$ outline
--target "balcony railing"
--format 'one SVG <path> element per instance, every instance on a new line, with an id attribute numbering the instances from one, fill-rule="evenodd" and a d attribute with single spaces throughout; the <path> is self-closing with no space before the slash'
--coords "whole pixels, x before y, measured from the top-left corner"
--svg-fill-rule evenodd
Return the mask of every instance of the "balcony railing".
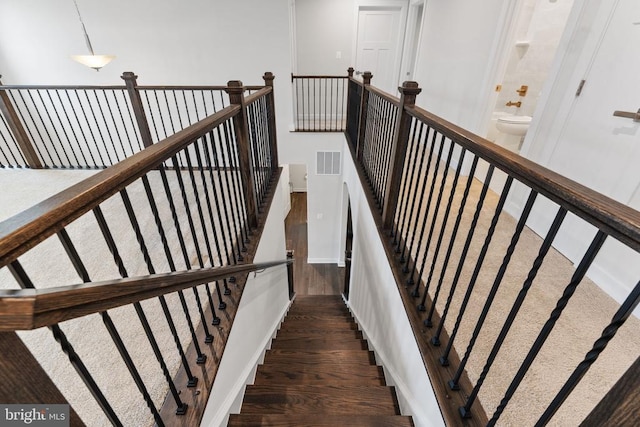
<path id="1" fill-rule="evenodd" d="M 601 354 L 605 364 L 622 364 L 627 371 L 609 395 L 604 396 L 617 377 L 603 379 L 601 372 L 589 378 L 587 388 L 600 388 L 597 398 L 603 400 L 583 424 L 592 425 L 612 414 L 624 417 L 632 410 L 624 394 L 639 395 L 638 364 L 639 347 L 626 354 L 602 353 L 640 302 L 640 282 L 627 283 L 632 290 L 607 321 L 597 324 L 584 307 L 574 308 L 585 301 L 593 308 L 600 305 L 584 296 L 573 302 L 581 284 L 584 288 L 587 272 L 605 243 L 624 248 L 632 260 L 640 250 L 640 213 L 466 131 L 414 105 L 420 90 L 415 82 L 405 82 L 400 100 L 371 86 L 371 73 L 365 73 L 362 83 L 350 77 L 346 135 L 364 187 L 370 190 L 369 199 L 402 297 L 447 425 L 494 425 L 498 423 L 541 426 L 549 423 L 560 409 Z M 558 237 L 573 230 L 580 230 L 582 253 L 574 267 L 552 247 Z M 561 317 L 569 304 L 574 304 L 573 314 L 584 320 L 576 327 L 601 331 L 600 337 L 586 338 L 575 348 L 566 348 L 568 337 L 589 335 L 568 327 Z M 532 216 L 544 217 L 553 212 L 540 238 L 530 229 Z M 522 208 L 512 216 L 506 209 L 507 201 L 522 202 Z M 573 409 L 562 415 L 577 423 Z M 539 358 L 546 360 L 545 369 L 540 371 Z M 502 419 L 509 408 L 511 418 Z M 586 408 L 596 404 L 592 397 Z M 531 337 L 519 341 L 514 336 Z M 490 188 L 500 188 L 496 195 Z"/>
<path id="2" fill-rule="evenodd" d="M 348 76 L 308 75 L 292 75 L 294 116 L 295 130 L 299 132 L 344 132 L 346 125 L 346 111 Z"/>
<path id="3" fill-rule="evenodd" d="M 0 224 L 0 279 L 5 288 L 0 293 L 0 344 L 4 352 L 20 343 L 13 330 L 39 329 L 23 336 L 30 346 L 4 358 L 3 379 L 7 384 L 20 381 L 27 368 L 31 386 L 25 386 L 41 403 L 62 403 L 66 402 L 47 374 L 70 396 L 73 425 L 82 425 L 75 411 L 89 424 L 144 425 L 154 422 L 158 425 L 198 425 L 244 288 L 247 273 L 290 261 L 261 265 L 251 264 L 279 175 L 274 120 L 272 74 L 266 73 L 266 86 L 253 88 L 247 97 L 244 84 L 234 80 L 218 90 L 225 92 L 227 106 L 180 104 L 176 110 L 151 113 L 167 120 L 178 117 L 188 118 L 174 123 L 160 141 L 149 141 L 150 128 L 141 127 L 148 117 L 142 108 L 132 112 L 138 120 L 125 122 L 141 136 L 144 148 L 60 193 Z M 80 379 L 66 377 L 62 368 L 64 361 L 51 355 L 56 351 L 41 332 L 47 326 Z M 55 360 L 55 368 L 45 373 L 41 367 L 25 362 L 33 359 L 30 350 L 39 359 Z M 0 387 L 1 401 L 17 403 L 22 395 Z M 178 89 L 161 89 L 172 98 Z M 40 94 L 62 89 L 38 89 Z M 35 90 L 4 87 L 6 91 Z M 22 289 L 6 289 L 9 282 Z M 105 122 L 93 122 L 99 128 Z M 103 93 L 95 88 L 89 93 Z"/>

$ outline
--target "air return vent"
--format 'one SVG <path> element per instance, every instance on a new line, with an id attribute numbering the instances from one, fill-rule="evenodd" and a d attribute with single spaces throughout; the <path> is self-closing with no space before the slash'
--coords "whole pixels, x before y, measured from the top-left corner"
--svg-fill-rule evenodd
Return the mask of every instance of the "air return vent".
<path id="1" fill-rule="evenodd" d="M 317 152 L 316 169 L 316 175 L 340 175 L 341 171 L 341 152 Z"/>

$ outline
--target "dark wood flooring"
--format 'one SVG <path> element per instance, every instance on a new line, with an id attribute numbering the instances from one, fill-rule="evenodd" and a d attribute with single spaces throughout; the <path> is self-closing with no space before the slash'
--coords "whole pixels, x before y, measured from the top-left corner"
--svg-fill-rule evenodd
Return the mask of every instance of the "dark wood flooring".
<path id="1" fill-rule="evenodd" d="M 307 264 L 308 250 L 307 217 L 307 193 L 297 192 L 291 194 L 291 209 L 285 221 L 285 228 L 287 248 L 294 250 L 294 290 L 299 295 L 339 295 L 343 292 L 344 274 L 344 268 L 333 264 Z"/>
<path id="2" fill-rule="evenodd" d="M 409 427 L 413 425 L 411 417 L 401 416 L 394 388 L 386 386 L 382 368 L 376 365 L 373 356 L 340 296 L 305 296 L 297 295 L 279 332 L 265 356 L 264 363 L 258 367 L 254 384 L 247 387 L 240 414 L 230 416 L 229 426 L 280 426 L 284 427 L 303 426 L 323 427 L 344 426 Z"/>

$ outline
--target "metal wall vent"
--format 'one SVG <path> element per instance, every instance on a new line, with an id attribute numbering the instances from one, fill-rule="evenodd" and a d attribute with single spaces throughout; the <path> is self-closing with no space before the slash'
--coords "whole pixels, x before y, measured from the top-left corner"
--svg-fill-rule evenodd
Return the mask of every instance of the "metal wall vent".
<path id="1" fill-rule="evenodd" d="M 316 175 L 341 175 L 341 152 L 317 152 L 316 167 Z"/>

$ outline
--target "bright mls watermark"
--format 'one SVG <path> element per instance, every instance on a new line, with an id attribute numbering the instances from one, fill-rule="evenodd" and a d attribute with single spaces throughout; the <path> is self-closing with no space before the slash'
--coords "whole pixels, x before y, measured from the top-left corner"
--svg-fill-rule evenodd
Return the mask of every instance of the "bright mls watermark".
<path id="1" fill-rule="evenodd" d="M 69 404 L 54 404 L 50 405 L 38 404 L 0 404 L 0 427 L 18 426 L 22 426 L 26 425 L 44 427 L 69 427 Z"/>

